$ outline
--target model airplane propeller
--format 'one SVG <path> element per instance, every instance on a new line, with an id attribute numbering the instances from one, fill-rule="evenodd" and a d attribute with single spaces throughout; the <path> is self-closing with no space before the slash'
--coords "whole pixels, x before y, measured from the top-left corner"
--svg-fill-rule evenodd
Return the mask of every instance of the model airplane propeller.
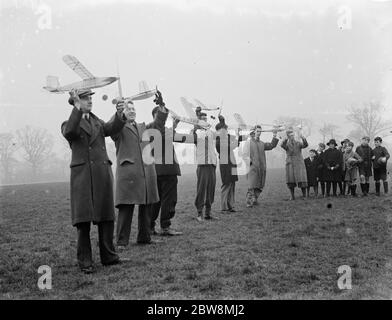
<path id="1" fill-rule="evenodd" d="M 62 86 L 60 85 L 59 78 L 55 76 L 47 76 L 47 86 L 42 88 L 52 93 L 63 93 L 68 92 L 74 90 L 86 90 L 103 87 L 111 84 L 119 79 L 118 77 L 95 77 L 91 72 L 87 70 L 81 62 L 75 57 L 71 55 L 65 55 L 62 60 L 76 73 L 84 80 L 77 82 Z"/>

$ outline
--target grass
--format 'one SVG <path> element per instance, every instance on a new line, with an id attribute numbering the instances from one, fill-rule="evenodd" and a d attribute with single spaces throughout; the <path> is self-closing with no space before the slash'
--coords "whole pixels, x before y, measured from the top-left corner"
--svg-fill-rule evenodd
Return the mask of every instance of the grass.
<path id="1" fill-rule="evenodd" d="M 242 177 L 236 189 L 237 208 L 243 211 L 230 215 L 220 215 L 219 210 L 219 177 L 214 208 L 220 221 L 198 223 L 195 219 L 194 199 L 196 183 L 194 175 L 180 177 L 179 183 L 179 201 L 173 227 L 184 232 L 182 237 L 160 238 L 164 242 L 153 246 L 139 246 L 135 245 L 137 220 L 133 223 L 132 245 L 120 255 L 131 258 L 131 262 L 120 266 L 102 267 L 99 263 L 96 227 L 92 229 L 94 257 L 99 271 L 92 275 L 81 274 L 76 265 L 76 232 L 70 223 L 69 200 L 69 188 L 67 183 L 40 184 L 2 187 L 0 191 L 1 214 L 0 227 L 0 299 L 340 299 L 391 298 L 392 274 L 390 229 L 392 225 L 390 210 L 392 203 L 392 197 L 384 197 L 319 199 L 288 201 L 288 192 L 284 183 L 284 171 L 272 170 L 268 173 L 267 185 L 259 205 L 251 209 L 245 209 L 246 180 Z M 37 270 L 40 265 L 52 266 L 53 278 L 53 290 L 40 291 L 37 286 L 38 275 Z M 349 265 L 352 269 L 352 290 L 340 290 L 337 286 L 338 275 L 337 270 L 340 265 Z"/>

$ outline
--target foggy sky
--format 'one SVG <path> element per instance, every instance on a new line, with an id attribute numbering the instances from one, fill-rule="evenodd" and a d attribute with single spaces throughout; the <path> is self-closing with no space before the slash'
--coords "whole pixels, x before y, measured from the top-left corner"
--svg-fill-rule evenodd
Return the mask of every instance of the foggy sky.
<path id="1" fill-rule="evenodd" d="M 69 117 L 71 108 L 67 103 L 68 95 L 56 95 L 43 91 L 47 75 L 59 76 L 62 85 L 80 80 L 62 61 L 62 55 L 73 54 L 96 76 L 117 76 L 116 61 L 119 61 L 123 89 L 125 96 L 137 93 L 139 80 L 146 80 L 150 87 L 158 86 L 168 107 L 180 114 L 185 114 L 178 99 L 182 96 L 199 99 L 207 104 L 220 104 L 222 98 L 227 122 L 234 124 L 233 113 L 240 112 L 248 123 L 270 122 L 283 115 L 313 118 L 316 124 L 310 141 L 316 142 L 319 138 L 318 129 L 325 122 L 333 122 L 341 127 L 340 134 L 346 134 L 352 129 L 345 119 L 345 109 L 350 105 L 375 99 L 384 102 L 388 108 L 392 102 L 392 37 L 392 1 L 271 1 L 182 1 L 178 0 L 156 1 L 151 0 L 51 1 L 47 0 L 37 1 L 11 0 L 2 2 L 0 21 L 0 132 L 13 131 L 27 124 L 46 128 L 60 140 L 60 124 Z M 109 87 L 98 89 L 93 97 L 93 112 L 106 121 L 114 112 L 114 106 L 101 98 L 104 93 L 113 99 L 117 94 L 117 85 L 113 84 Z M 37 22 L 40 15 L 34 12 L 34 3 L 48 4 L 52 15 L 52 28 L 47 30 L 40 30 Z M 352 9 L 352 28 L 343 30 L 338 27 L 339 10 L 343 5 Z M 136 102 L 137 120 L 147 122 L 151 120 L 152 101 Z"/>

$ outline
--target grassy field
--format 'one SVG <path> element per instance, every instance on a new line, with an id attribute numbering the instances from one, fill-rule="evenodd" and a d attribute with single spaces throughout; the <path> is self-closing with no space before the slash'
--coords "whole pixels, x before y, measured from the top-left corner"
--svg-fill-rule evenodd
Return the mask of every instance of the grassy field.
<path id="1" fill-rule="evenodd" d="M 132 232 L 132 245 L 120 255 L 132 259 L 128 264 L 104 268 L 99 264 L 96 227 L 92 232 L 97 273 L 92 275 L 81 274 L 76 265 L 76 232 L 70 223 L 69 200 L 69 188 L 67 183 L 60 183 L 1 187 L 0 192 L 0 299 L 215 299 L 339 299 L 392 298 L 392 244 L 390 234 L 392 223 L 391 215 L 392 197 L 344 198 L 287 201 L 288 193 L 284 183 L 284 172 L 272 169 L 268 174 L 267 185 L 259 205 L 251 209 L 245 209 L 246 180 L 242 177 L 236 190 L 238 214 L 224 215 L 219 213 L 220 181 L 218 177 L 215 211 L 220 221 L 198 223 L 195 219 L 194 198 L 196 185 L 195 176 L 183 176 L 179 181 L 179 201 L 173 227 L 184 232 L 182 237 L 167 238 L 159 237 L 164 242 L 151 246 L 136 246 L 136 214 Z M 53 272 L 53 289 L 42 292 L 37 287 L 38 274 L 37 270 L 40 265 L 50 265 Z M 337 268 L 342 265 L 349 265 L 352 269 L 352 290 L 340 290 L 337 286 Z"/>

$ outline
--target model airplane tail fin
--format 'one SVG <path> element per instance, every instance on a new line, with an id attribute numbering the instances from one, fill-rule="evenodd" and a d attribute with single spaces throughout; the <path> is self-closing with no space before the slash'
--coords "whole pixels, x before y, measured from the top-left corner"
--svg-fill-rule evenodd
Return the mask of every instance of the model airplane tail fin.
<path id="1" fill-rule="evenodd" d="M 56 92 L 60 86 L 59 79 L 58 77 L 54 76 L 47 76 L 47 82 L 46 80 L 47 85 L 43 88 L 45 89 L 52 92 Z"/>
<path id="2" fill-rule="evenodd" d="M 148 92 L 150 90 L 146 82 L 147 81 L 142 80 L 144 81 L 140 81 L 139 84 L 139 92 L 141 93 Z"/>

